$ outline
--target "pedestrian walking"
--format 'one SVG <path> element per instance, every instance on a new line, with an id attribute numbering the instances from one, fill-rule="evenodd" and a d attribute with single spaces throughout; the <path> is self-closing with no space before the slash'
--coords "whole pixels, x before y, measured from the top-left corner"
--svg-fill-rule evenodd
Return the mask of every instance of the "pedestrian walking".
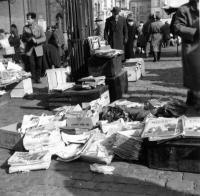
<path id="1" fill-rule="evenodd" d="M 142 21 L 141 20 L 138 26 L 138 40 L 137 44 L 138 50 L 138 52 L 141 56 L 145 51 L 145 44 L 146 46 L 145 35 L 143 33 L 143 28 L 144 22 Z"/>
<path id="2" fill-rule="evenodd" d="M 146 58 L 150 56 L 149 55 L 151 51 L 150 42 L 150 38 L 149 40 L 150 36 L 150 33 L 149 28 L 150 30 L 150 25 L 153 21 L 154 18 L 152 14 L 150 16 L 149 14 L 148 20 L 144 23 L 142 31 L 143 32 L 145 45 L 144 48 L 145 52 L 145 56 Z"/>
<path id="3" fill-rule="evenodd" d="M 154 60 L 153 61 L 155 62 L 160 60 L 161 52 L 163 37 L 163 31 L 162 33 L 163 28 L 163 24 L 160 19 L 160 14 L 156 14 L 155 19 L 155 21 L 150 24 L 150 28 L 149 30 L 150 36 L 151 48 L 152 46 Z"/>
<path id="4" fill-rule="evenodd" d="M 31 12 L 27 14 L 27 21 L 28 25 L 25 25 L 23 29 L 22 40 L 25 44 L 25 52 L 28 57 L 31 72 L 33 81 L 37 83 L 40 83 L 41 71 L 42 67 L 43 47 L 43 43 L 45 42 L 46 38 L 45 34 L 41 26 L 39 26 L 36 22 L 36 14 L 33 12 Z"/>
<path id="5" fill-rule="evenodd" d="M 190 0 L 188 3 L 179 8 L 176 14 L 175 20 L 173 24 L 174 28 L 174 32 L 179 35 L 182 39 L 182 52 L 183 74 L 183 82 L 185 87 L 189 89 L 186 102 L 188 105 L 198 107 L 196 108 L 200 109 L 200 68 L 199 64 L 200 60 L 200 45 L 199 40 L 200 42 L 199 29 L 199 0 Z"/>
<path id="6" fill-rule="evenodd" d="M 105 39 L 111 47 L 111 48 L 115 49 L 119 49 L 124 50 L 124 45 L 127 41 L 128 37 L 128 33 L 126 21 L 123 17 L 119 15 L 120 9 L 117 7 L 113 7 L 112 11 L 111 9 L 112 15 L 112 16 L 106 19 L 104 34 L 104 37 Z"/>
<path id="7" fill-rule="evenodd" d="M 170 36 L 170 24 L 166 21 L 164 25 L 163 26 L 163 45 L 164 47 L 168 47 L 169 46 Z"/>
<path id="8" fill-rule="evenodd" d="M 135 56 L 135 55 L 137 47 L 138 31 L 138 29 L 133 17 L 131 13 L 130 15 L 127 16 L 127 22 L 128 34 L 128 38 L 127 42 L 125 46 L 125 58 L 127 59 L 136 57 Z"/>

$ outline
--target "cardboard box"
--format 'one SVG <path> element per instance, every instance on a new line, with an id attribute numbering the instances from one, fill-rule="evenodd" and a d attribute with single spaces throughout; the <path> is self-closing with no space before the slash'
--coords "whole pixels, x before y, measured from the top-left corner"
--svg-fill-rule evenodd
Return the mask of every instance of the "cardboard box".
<path id="1" fill-rule="evenodd" d="M 127 71 L 128 79 L 128 81 L 131 82 L 136 81 L 140 79 L 142 75 L 141 72 L 141 70 L 137 64 L 136 66 L 126 67 L 123 68 Z"/>
<path id="2" fill-rule="evenodd" d="M 145 64 L 143 59 L 141 58 L 130 58 L 132 59 L 127 59 L 125 62 L 124 66 L 126 67 L 137 66 L 140 68 L 141 72 L 141 76 L 145 76 Z"/>
<path id="3" fill-rule="evenodd" d="M 18 133 L 17 129 L 19 128 L 19 123 L 15 123 L 8 126 L 2 127 L 0 129 L 0 146 L 1 148 L 5 148 L 11 150 L 17 150 L 19 151 L 23 150 L 22 136 Z"/>
<path id="4" fill-rule="evenodd" d="M 27 94 L 32 94 L 33 92 L 33 90 L 31 78 L 26 78 L 28 79 L 25 79 L 18 83 L 14 88 L 15 89 L 12 89 L 10 94 L 11 98 L 21 98 L 25 96 Z"/>
<path id="5" fill-rule="evenodd" d="M 100 57 L 96 56 L 92 56 L 88 61 L 88 69 L 89 75 L 96 76 L 94 77 L 100 76 L 113 77 L 118 75 L 122 70 L 122 65 L 123 55 L 119 55 L 112 58 Z"/>
<path id="6" fill-rule="evenodd" d="M 73 129 L 77 128 L 84 129 L 91 129 L 96 125 L 99 120 L 99 114 L 98 112 L 92 113 L 94 114 L 90 117 L 85 116 L 84 117 L 83 112 L 74 112 L 74 116 L 68 117 L 66 120 L 66 127 L 69 129 Z"/>
<path id="7" fill-rule="evenodd" d="M 63 85 L 67 84 L 67 70 L 68 72 L 67 68 L 58 68 L 56 69 L 52 69 L 46 70 L 47 76 L 48 81 L 49 91 L 56 90 L 57 90 L 59 86 L 63 86 Z"/>

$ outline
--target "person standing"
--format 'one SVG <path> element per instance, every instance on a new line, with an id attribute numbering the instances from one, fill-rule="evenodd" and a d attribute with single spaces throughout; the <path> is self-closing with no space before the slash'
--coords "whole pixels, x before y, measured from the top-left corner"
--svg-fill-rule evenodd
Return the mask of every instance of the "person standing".
<path id="1" fill-rule="evenodd" d="M 15 53 L 13 56 L 13 60 L 17 63 L 20 63 L 20 58 L 21 60 L 20 53 L 20 38 L 18 32 L 17 26 L 14 24 L 11 25 L 10 35 L 8 39 L 9 41 L 10 46 L 14 47 Z"/>
<path id="2" fill-rule="evenodd" d="M 27 21 L 28 25 L 25 25 L 23 29 L 22 40 L 25 44 L 25 52 L 28 57 L 31 72 L 33 81 L 37 83 L 41 83 L 40 81 L 42 65 L 43 49 L 43 44 L 46 40 L 46 37 L 44 32 L 41 26 L 39 26 L 36 22 L 36 13 L 32 12 L 31 12 L 27 14 Z"/>
<path id="3" fill-rule="evenodd" d="M 153 18 L 152 13 L 150 16 L 149 14 L 148 20 L 144 23 L 142 31 L 143 31 L 144 38 L 145 44 L 144 48 L 145 52 L 145 56 L 146 58 L 150 56 L 149 55 L 151 51 L 150 43 L 149 36 L 150 38 L 149 31 L 149 30 L 151 22 L 153 22 Z"/>
<path id="4" fill-rule="evenodd" d="M 124 50 L 124 45 L 127 41 L 128 37 L 128 32 L 125 18 L 119 15 L 120 9 L 117 7 L 113 7 L 112 11 L 111 9 L 112 15 L 112 16 L 106 19 L 105 27 L 104 32 L 104 38 L 108 43 L 111 47 L 111 48 L 116 49 Z"/>
<path id="5" fill-rule="evenodd" d="M 127 59 L 136 57 L 135 56 L 135 55 L 137 47 L 138 31 L 138 29 L 133 17 L 131 13 L 130 15 L 127 16 L 127 20 L 128 34 L 128 38 L 127 42 L 125 46 L 125 58 Z"/>
<path id="6" fill-rule="evenodd" d="M 190 0 L 188 3 L 180 7 L 177 12 L 174 21 L 173 25 L 175 34 L 179 35 L 182 39 L 182 52 L 183 74 L 183 82 L 185 87 L 189 89 L 188 92 L 187 97 L 186 104 L 190 106 L 194 106 L 198 108 L 199 110 L 200 106 L 200 68 L 199 64 L 200 60 L 200 46 L 199 25 L 200 27 L 199 18 L 199 0 Z"/>
<path id="7" fill-rule="evenodd" d="M 103 40 L 104 38 L 104 31 L 105 25 L 103 21 L 100 17 L 99 17 L 95 19 L 96 26 L 95 31 L 95 35 L 100 37 L 100 40 Z"/>
<path id="8" fill-rule="evenodd" d="M 164 47 L 168 47 L 169 46 L 170 36 L 170 24 L 166 21 L 163 27 L 163 45 Z"/>
<path id="9" fill-rule="evenodd" d="M 154 59 L 153 62 L 159 61 L 160 60 L 161 52 L 163 37 L 163 24 L 160 19 L 160 15 L 158 12 L 155 17 L 155 21 L 150 24 L 150 30 L 149 28 L 150 38 L 151 46 L 153 51 L 153 55 Z"/>

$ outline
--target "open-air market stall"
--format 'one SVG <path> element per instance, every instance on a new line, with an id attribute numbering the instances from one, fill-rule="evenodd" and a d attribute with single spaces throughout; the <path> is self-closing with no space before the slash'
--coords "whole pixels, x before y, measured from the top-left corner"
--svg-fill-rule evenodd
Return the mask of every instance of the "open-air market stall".
<path id="1" fill-rule="evenodd" d="M 12 62 L 11 60 L 6 59 L 2 59 L 0 62 L 0 87 L 1 93 L 0 98 L 1 102 L 5 101 L 6 100 L 8 101 L 10 97 L 22 98 L 23 97 L 27 94 L 31 94 L 33 93 L 31 77 L 31 74 L 24 71 L 23 71 L 21 66 Z"/>
<path id="2" fill-rule="evenodd" d="M 91 163 L 90 170 L 99 172 L 103 164 L 109 165 L 117 156 L 117 160 L 136 162 L 141 164 L 145 164 L 151 168 L 180 171 L 195 172 L 199 173 L 199 156 L 195 153 L 199 152 L 199 126 L 200 118 L 188 117 L 183 116 L 186 110 L 186 105 L 181 101 L 172 99 L 164 100 L 150 100 L 146 103 L 138 103 L 125 100 L 118 100 L 100 109 L 101 103 L 97 102 L 93 105 L 84 109 L 80 105 L 72 106 L 65 106 L 55 109 L 52 115 L 48 115 L 42 114 L 41 116 L 29 115 L 24 116 L 21 127 L 12 134 L 12 139 L 7 139 L 6 146 L 2 139 L 0 141 L 0 147 L 11 149 L 17 144 L 21 145 L 8 161 L 9 167 L 9 173 L 19 172 L 42 169 L 48 169 L 50 165 L 52 157 L 58 161 L 69 162 L 77 159 L 81 159 Z M 0 129 L 1 138 L 4 138 L 6 133 L 10 131 L 8 126 Z"/>

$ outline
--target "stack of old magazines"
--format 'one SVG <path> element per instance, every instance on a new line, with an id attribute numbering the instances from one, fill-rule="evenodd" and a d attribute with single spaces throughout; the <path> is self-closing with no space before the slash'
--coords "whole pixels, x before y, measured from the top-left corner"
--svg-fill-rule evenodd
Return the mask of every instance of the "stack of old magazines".
<path id="1" fill-rule="evenodd" d="M 144 138 L 148 138 L 150 142 L 151 141 L 169 140 L 175 138 L 180 137 L 199 138 L 200 136 L 200 118 L 198 117 L 187 117 L 183 116 L 179 118 L 155 118 L 149 119 L 145 126 L 142 136 Z"/>
<path id="2" fill-rule="evenodd" d="M 43 151 L 41 152 L 32 153 L 28 152 L 15 152 L 8 160 L 8 165 L 10 165 L 9 169 L 9 173 L 22 172 L 27 172 L 31 170 L 48 169 L 50 165 L 51 161 L 51 154 L 47 151 Z"/>

